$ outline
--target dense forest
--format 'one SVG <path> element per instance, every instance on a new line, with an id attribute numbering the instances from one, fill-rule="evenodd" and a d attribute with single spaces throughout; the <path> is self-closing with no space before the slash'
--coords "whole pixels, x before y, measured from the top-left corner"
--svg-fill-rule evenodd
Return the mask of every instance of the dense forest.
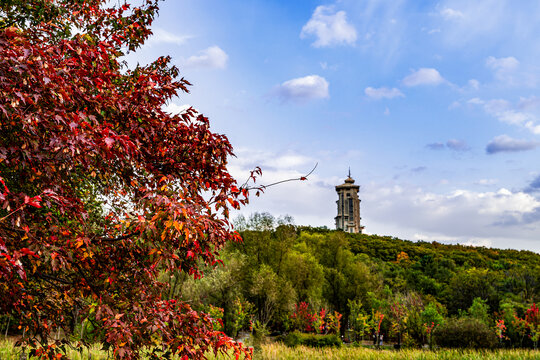
<path id="1" fill-rule="evenodd" d="M 278 218 L 265 213 L 237 219 L 236 226 L 244 241 L 230 244 L 222 251 L 224 266 L 206 268 L 204 278 L 198 282 L 180 273 L 167 279 L 171 284 L 169 296 L 187 299 L 195 306 L 223 319 L 223 328 L 230 336 L 237 336 L 240 330 L 250 327 L 266 333 L 282 334 L 295 330 L 306 332 L 336 332 L 349 341 L 380 339 L 409 346 L 431 345 L 433 339 L 443 345 L 467 346 L 470 337 L 471 346 L 490 347 L 497 343 L 504 346 L 536 346 L 540 331 L 540 317 L 535 303 L 540 299 L 540 255 L 529 251 L 503 250 L 469 246 L 407 241 L 386 236 L 353 234 L 321 228 L 294 226 L 290 218 Z"/>

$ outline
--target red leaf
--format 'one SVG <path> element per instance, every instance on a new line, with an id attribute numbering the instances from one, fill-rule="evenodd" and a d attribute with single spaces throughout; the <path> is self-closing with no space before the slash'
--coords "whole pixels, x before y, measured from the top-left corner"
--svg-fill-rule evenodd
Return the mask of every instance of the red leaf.
<path id="1" fill-rule="evenodd" d="M 25 201 L 24 199 L 25 204 L 38 208 L 41 208 L 40 201 L 41 203 L 42 199 L 39 195 L 31 198 L 27 196 L 25 196 Z"/>
<path id="2" fill-rule="evenodd" d="M 116 141 L 113 138 L 107 137 L 104 141 L 107 147 L 108 148 L 110 149 L 114 143 Z"/>
<path id="3" fill-rule="evenodd" d="M 23 248 L 19 250 L 21 251 L 20 252 L 24 254 L 24 255 L 31 256 L 35 258 L 39 258 L 40 257 L 36 255 L 35 252 L 32 251 L 27 248 Z"/>

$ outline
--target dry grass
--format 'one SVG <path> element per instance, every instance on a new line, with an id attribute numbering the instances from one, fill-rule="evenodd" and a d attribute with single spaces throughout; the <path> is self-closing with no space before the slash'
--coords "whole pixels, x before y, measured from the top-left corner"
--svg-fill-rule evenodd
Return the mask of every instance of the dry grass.
<path id="1" fill-rule="evenodd" d="M 89 353 L 92 355 L 91 360 L 104 360 L 108 359 L 107 352 L 100 349 L 99 345 L 94 345 L 89 349 L 85 349 L 81 352 L 77 351 L 73 349 L 69 350 L 67 354 L 69 359 L 76 360 L 89 360 Z M 8 340 L 0 340 L 0 360 L 19 360 L 21 353 L 23 349 L 14 346 L 14 341 Z"/>
<path id="2" fill-rule="evenodd" d="M 254 360 L 481 360 L 540 360 L 540 351 L 518 349 L 514 350 L 479 351 L 469 350 L 454 350 L 448 349 L 436 351 L 409 349 L 398 351 L 347 347 L 318 349 L 301 346 L 290 348 L 280 343 L 271 343 L 262 346 L 262 352 L 255 354 Z M 19 360 L 21 348 L 14 348 L 14 341 L 4 340 L 0 342 L 0 360 Z M 96 346 L 90 349 L 91 360 L 103 360 L 108 359 L 107 353 Z M 68 357 L 73 360 L 88 360 L 88 350 L 85 349 L 82 354 L 74 350 L 68 352 Z M 215 357 L 209 353 L 208 360 L 229 360 L 236 358 L 233 356 L 221 356 Z"/>
<path id="3" fill-rule="evenodd" d="M 446 350 L 433 351 L 413 349 L 407 349 L 399 351 L 387 350 L 375 350 L 363 348 L 353 348 L 349 347 L 320 349 L 309 348 L 301 346 L 294 348 L 289 348 L 281 344 L 271 344 L 263 345 L 263 350 L 260 359 L 267 360 L 348 360 L 416 360 L 480 360 L 517 360 L 540 359 L 540 351 L 526 350 L 508 350 L 486 351 L 462 350 L 444 349 Z"/>

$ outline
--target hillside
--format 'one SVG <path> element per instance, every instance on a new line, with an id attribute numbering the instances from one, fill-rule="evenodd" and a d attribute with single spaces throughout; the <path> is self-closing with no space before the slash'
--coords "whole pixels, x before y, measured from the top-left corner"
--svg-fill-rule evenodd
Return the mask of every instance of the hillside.
<path id="1" fill-rule="evenodd" d="M 515 316 L 523 317 L 529 307 L 540 299 L 540 255 L 532 252 L 410 241 L 374 235 L 351 234 L 322 228 L 298 227 L 288 224 L 274 225 L 274 219 L 266 223 L 260 219 L 258 223 L 245 226 L 241 232 L 243 242 L 230 244 L 222 253 L 226 266 L 206 269 L 206 276 L 199 282 L 183 278 L 182 284 L 175 287 L 176 294 L 190 300 L 208 311 L 223 311 L 224 328 L 231 335 L 235 335 L 249 320 L 256 321 L 269 331 L 283 332 L 294 328 L 294 320 L 300 304 L 305 302 L 313 314 L 323 308 L 327 315 L 335 311 L 342 315 L 341 332 L 352 328 L 359 317 L 372 327 L 367 326 L 363 334 L 369 335 L 373 329 L 376 313 L 384 314 L 380 330 L 390 339 L 396 339 L 394 307 L 398 305 L 416 312 L 415 316 L 408 314 L 408 341 L 419 344 L 424 341 L 423 324 L 434 316 L 442 323 L 443 319 L 479 317 L 489 329 L 493 330 L 496 320 L 507 319 L 508 335 L 513 331 L 510 323 Z M 518 335 L 514 334 L 507 341 L 518 341 Z"/>

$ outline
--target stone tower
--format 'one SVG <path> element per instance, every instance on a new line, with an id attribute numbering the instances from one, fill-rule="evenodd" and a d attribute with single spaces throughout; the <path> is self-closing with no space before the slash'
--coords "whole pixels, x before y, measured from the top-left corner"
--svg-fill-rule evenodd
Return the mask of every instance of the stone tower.
<path id="1" fill-rule="evenodd" d="M 362 233 L 363 228 L 360 224 L 361 217 L 360 216 L 360 200 L 358 194 L 360 187 L 359 185 L 354 185 L 354 179 L 351 179 L 350 170 L 344 184 L 335 187 L 338 195 L 337 206 L 337 216 L 335 217 L 336 229 L 351 233 Z"/>

